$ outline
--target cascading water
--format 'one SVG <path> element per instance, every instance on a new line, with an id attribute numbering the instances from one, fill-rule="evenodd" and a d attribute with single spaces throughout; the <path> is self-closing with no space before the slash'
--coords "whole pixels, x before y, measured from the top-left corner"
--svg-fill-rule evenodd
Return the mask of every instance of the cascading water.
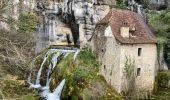
<path id="1" fill-rule="evenodd" d="M 74 53 L 74 59 L 75 61 L 77 54 L 78 56 L 79 51 L 78 49 L 74 49 L 70 50 L 66 49 L 49 49 L 47 53 L 45 55 L 42 62 L 36 77 L 35 85 L 34 83 L 31 83 L 31 79 L 32 73 L 30 73 L 28 80 L 28 82 L 30 86 L 30 88 L 34 88 L 39 90 L 40 92 L 40 97 L 41 97 L 47 100 L 60 100 L 60 96 L 65 83 L 65 79 L 63 79 L 59 85 L 58 85 L 56 89 L 52 90 L 54 91 L 52 92 L 51 93 L 49 88 L 50 88 L 49 84 L 50 86 L 50 82 L 51 80 L 50 75 L 56 66 L 59 60 L 59 59 L 64 58 L 69 54 L 72 53 Z M 49 64 L 47 73 L 45 74 L 47 75 L 46 78 L 46 83 L 44 87 L 40 82 L 40 80 L 42 72 L 44 65 L 46 62 L 50 57 L 51 55 L 52 57 L 50 61 L 50 64 Z"/>

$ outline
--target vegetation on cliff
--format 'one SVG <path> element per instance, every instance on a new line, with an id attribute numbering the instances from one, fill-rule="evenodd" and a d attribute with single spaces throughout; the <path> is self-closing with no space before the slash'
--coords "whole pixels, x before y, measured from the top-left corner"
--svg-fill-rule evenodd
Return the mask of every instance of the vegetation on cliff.
<path id="1" fill-rule="evenodd" d="M 30 13 L 21 13 L 19 16 L 18 26 L 17 24 L 18 28 L 18 31 L 17 29 L 18 33 L 20 33 L 26 35 L 30 35 L 28 36 L 33 35 L 31 34 L 35 32 L 38 21 L 38 18 L 36 14 L 32 12 L 28 12 Z"/>

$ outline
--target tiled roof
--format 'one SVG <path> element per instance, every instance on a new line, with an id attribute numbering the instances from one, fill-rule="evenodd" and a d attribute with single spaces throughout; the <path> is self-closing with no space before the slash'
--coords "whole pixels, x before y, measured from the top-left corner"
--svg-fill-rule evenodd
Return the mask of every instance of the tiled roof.
<path id="1" fill-rule="evenodd" d="M 105 25 L 107 24 L 111 26 L 113 35 L 114 35 L 117 40 L 121 43 L 156 43 L 156 38 L 148 26 L 143 19 L 142 16 L 134 12 L 127 10 L 117 9 L 113 8 L 97 25 L 105 24 Z M 129 27 L 130 27 L 131 30 L 134 27 L 136 31 L 135 30 L 133 34 L 136 36 L 134 37 L 122 37 L 120 34 L 120 30 L 123 24 L 121 23 L 126 22 L 127 22 Z"/>

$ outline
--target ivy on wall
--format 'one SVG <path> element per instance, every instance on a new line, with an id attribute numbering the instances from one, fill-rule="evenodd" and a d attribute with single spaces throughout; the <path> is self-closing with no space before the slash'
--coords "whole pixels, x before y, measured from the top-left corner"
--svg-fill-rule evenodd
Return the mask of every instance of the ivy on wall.
<path id="1" fill-rule="evenodd" d="M 127 57 L 126 55 L 126 61 L 125 62 L 124 69 L 125 83 L 124 94 L 126 97 L 126 99 L 137 99 L 138 97 L 138 93 L 137 92 L 135 80 L 136 80 L 135 65 L 135 60 L 130 57 Z"/>

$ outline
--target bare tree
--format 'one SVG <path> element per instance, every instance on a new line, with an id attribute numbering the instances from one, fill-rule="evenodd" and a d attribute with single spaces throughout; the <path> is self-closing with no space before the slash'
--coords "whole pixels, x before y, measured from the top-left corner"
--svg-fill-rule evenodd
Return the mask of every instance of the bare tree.
<path id="1" fill-rule="evenodd" d="M 6 68 L 10 71 L 14 72 L 14 71 L 18 73 L 19 70 L 23 70 L 23 71 L 28 67 L 28 63 L 31 58 L 32 58 L 34 50 L 34 38 L 32 37 L 26 37 L 25 35 L 16 33 L 17 32 L 11 32 L 3 30 L 0 30 L 0 59 L 1 59 L 0 61 L 2 65 L 6 66 Z"/>

